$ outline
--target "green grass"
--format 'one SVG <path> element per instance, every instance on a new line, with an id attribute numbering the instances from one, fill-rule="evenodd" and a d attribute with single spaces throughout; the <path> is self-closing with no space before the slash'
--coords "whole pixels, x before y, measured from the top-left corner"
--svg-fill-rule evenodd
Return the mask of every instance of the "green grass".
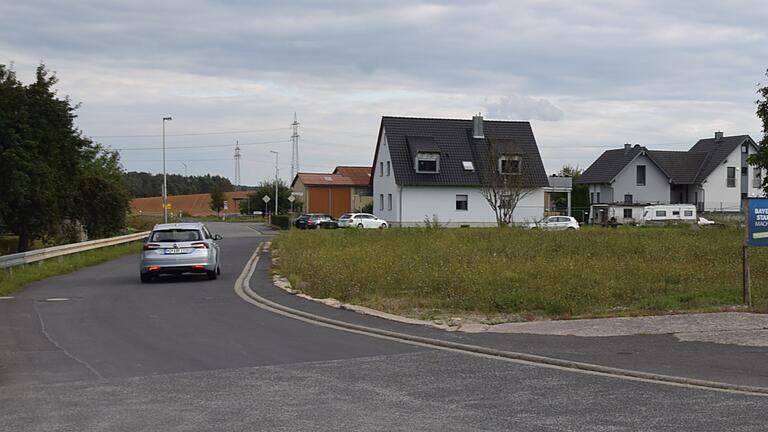
<path id="1" fill-rule="evenodd" d="M 744 232 L 736 228 L 698 229 L 684 227 L 644 228 L 627 227 L 616 229 L 590 227 L 574 232 L 508 229 L 418 229 L 288 231 L 274 241 L 279 264 L 277 270 L 302 290 L 315 297 L 333 297 L 339 300 L 412 316 L 434 316 L 443 313 L 515 314 L 520 317 L 546 316 L 559 317 L 627 315 L 728 309 L 741 303 L 741 246 Z M 754 311 L 768 311 L 768 249 L 754 248 L 750 249 Z"/>
<path id="2" fill-rule="evenodd" d="M 141 242 L 133 242 L 126 244 L 96 249 L 75 254 L 58 257 L 9 269 L 0 270 L 0 296 L 5 296 L 10 294 L 20 287 L 32 282 L 54 276 L 71 272 L 87 266 L 91 266 L 127 255 L 140 252 Z"/>

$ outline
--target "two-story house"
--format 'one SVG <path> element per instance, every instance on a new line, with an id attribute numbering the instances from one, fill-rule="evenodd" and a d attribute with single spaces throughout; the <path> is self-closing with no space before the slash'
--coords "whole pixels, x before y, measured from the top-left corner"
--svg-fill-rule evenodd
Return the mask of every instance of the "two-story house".
<path id="1" fill-rule="evenodd" d="M 530 123 L 517 121 L 489 121 L 477 116 L 472 119 L 451 119 L 382 117 L 374 159 L 372 176 L 374 213 L 394 226 L 416 226 L 436 217 L 440 223 L 449 226 L 492 226 L 496 224 L 494 211 L 481 193 L 482 177 L 480 171 L 488 157 L 490 142 L 504 142 L 515 151 L 499 155 L 497 170 L 522 175 L 530 192 L 519 201 L 513 215 L 513 222 L 540 220 L 544 214 L 545 196 L 549 183 Z"/>
<path id="2" fill-rule="evenodd" d="M 675 204 L 680 203 L 695 204 L 699 211 L 741 212 L 741 200 L 747 197 L 762 196 L 761 184 L 764 173 L 759 169 L 748 165 L 747 158 L 757 152 L 757 144 L 747 135 L 725 137 L 722 132 L 716 132 L 714 138 L 700 139 L 689 151 L 668 151 L 650 150 L 642 146 L 626 144 L 624 148 L 605 151 L 576 181 L 589 187 L 591 210 L 590 220 L 602 222 L 611 217 L 624 222 L 639 218 L 643 206 L 650 204 Z"/>

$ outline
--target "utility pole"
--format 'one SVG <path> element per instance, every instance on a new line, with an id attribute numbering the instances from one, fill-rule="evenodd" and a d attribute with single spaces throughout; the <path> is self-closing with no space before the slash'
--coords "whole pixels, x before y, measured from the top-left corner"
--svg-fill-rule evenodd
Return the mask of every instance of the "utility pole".
<path id="1" fill-rule="evenodd" d="M 234 153 L 235 165 L 235 191 L 240 190 L 240 180 L 241 182 L 240 173 L 240 162 L 241 156 L 240 152 L 239 141 L 236 141 L 235 154 Z"/>
<path id="2" fill-rule="evenodd" d="M 290 181 L 292 182 L 295 176 L 299 171 L 299 134 L 298 130 L 299 126 L 297 119 L 296 113 L 294 113 L 294 120 L 292 124 L 292 133 L 291 137 L 292 145 L 291 175 Z"/>
<path id="3" fill-rule="evenodd" d="M 167 200 L 167 180 L 166 169 L 165 146 L 165 122 L 173 119 L 170 117 L 162 117 L 163 123 L 162 146 L 162 157 L 163 179 L 163 205 L 164 223 L 168 223 L 168 216 L 167 209 L 168 211 Z"/>
<path id="4" fill-rule="evenodd" d="M 278 164 L 278 151 L 272 150 L 270 150 L 270 152 L 275 154 L 276 158 L 275 167 L 275 209 L 274 214 L 277 215 L 278 213 L 278 175 L 279 171 Z"/>

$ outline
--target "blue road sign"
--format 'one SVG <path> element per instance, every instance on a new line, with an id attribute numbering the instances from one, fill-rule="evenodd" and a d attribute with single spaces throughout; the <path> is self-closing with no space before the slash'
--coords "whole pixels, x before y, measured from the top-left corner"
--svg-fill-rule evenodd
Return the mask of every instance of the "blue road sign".
<path id="1" fill-rule="evenodd" d="M 747 208 L 747 246 L 768 246 L 768 198 L 749 198 Z"/>

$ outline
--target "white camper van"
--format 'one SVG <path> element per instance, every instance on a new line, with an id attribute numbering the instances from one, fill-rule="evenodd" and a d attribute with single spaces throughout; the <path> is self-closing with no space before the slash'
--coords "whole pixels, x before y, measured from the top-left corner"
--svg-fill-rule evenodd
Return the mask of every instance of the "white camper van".
<path id="1" fill-rule="evenodd" d="M 695 223 L 697 219 L 696 212 L 696 206 L 691 204 L 673 204 L 669 205 L 654 205 L 644 207 L 642 216 L 639 221 L 639 225 L 652 224 L 659 224 L 679 222 Z"/>

